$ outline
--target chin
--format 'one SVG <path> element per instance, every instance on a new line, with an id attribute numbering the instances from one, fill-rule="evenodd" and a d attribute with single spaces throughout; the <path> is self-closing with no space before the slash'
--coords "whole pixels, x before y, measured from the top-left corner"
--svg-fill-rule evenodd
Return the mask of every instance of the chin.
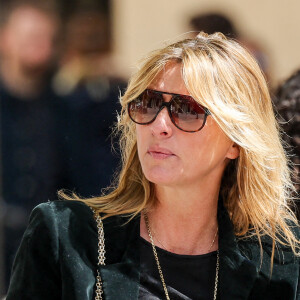
<path id="1" fill-rule="evenodd" d="M 178 182 L 176 179 L 174 175 L 174 171 L 170 171 L 153 169 L 151 170 L 145 170 L 144 173 L 147 180 L 157 185 L 161 185 L 168 186 L 176 185 Z"/>

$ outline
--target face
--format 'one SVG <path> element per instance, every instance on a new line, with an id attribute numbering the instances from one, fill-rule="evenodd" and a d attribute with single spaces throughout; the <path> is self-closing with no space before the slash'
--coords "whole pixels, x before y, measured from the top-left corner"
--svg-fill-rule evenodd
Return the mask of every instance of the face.
<path id="1" fill-rule="evenodd" d="M 55 20 L 43 13 L 31 7 L 23 7 L 25 8 L 20 8 L 13 12 L 4 31 L 4 45 L 3 47 L 5 56 L 19 64 L 22 68 L 29 69 L 35 69 L 42 68 L 48 64 L 53 56 L 54 48 L 54 41 L 56 30 L 56 25 Z"/>
<path id="2" fill-rule="evenodd" d="M 149 181 L 162 186 L 182 186 L 197 185 L 210 182 L 214 180 L 220 181 L 225 167 L 229 159 L 233 159 L 237 157 L 239 153 L 238 149 L 235 145 L 224 133 L 219 127 L 212 117 L 208 116 L 205 126 L 200 131 L 193 133 L 188 133 L 180 130 L 171 121 L 166 108 L 164 108 L 158 115 L 153 123 L 146 125 L 136 125 L 137 142 L 138 154 L 144 174 Z M 169 63 L 157 76 L 148 88 L 160 91 L 179 94 L 189 95 L 181 75 L 181 65 L 177 63 Z M 164 101 L 170 101 L 171 95 L 164 95 Z"/>

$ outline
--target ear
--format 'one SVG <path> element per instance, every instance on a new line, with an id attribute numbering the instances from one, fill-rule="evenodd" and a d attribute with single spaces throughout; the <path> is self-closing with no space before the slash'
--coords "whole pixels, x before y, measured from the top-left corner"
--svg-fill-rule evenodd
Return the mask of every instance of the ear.
<path id="1" fill-rule="evenodd" d="M 227 154 L 226 155 L 227 158 L 231 159 L 235 159 L 239 156 L 240 150 L 239 146 L 235 143 L 232 143 L 232 144 L 228 150 Z"/>

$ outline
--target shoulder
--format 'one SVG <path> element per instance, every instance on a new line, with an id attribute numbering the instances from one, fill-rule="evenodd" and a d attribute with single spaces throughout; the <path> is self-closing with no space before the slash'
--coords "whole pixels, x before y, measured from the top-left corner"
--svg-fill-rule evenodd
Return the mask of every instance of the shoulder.
<path id="1" fill-rule="evenodd" d="M 238 240 L 238 247 L 242 255 L 252 263 L 255 265 L 258 273 L 258 280 L 260 284 L 267 283 L 271 279 L 272 282 L 281 281 L 293 285 L 298 282 L 299 276 L 299 256 L 295 255 L 291 247 L 287 245 L 283 245 L 276 241 L 274 248 L 272 238 L 268 236 L 263 236 L 260 241 L 255 237 Z M 295 236 L 299 238 L 298 234 L 299 228 L 294 229 L 298 232 L 294 232 Z"/>
<path id="2" fill-rule="evenodd" d="M 248 237 L 237 237 L 237 243 L 240 250 L 248 256 L 252 258 L 256 256 L 262 257 L 265 256 L 269 257 L 272 255 L 273 243 L 273 238 L 267 235 L 263 235 L 260 239 L 255 235 Z M 282 256 L 288 257 L 292 260 L 299 259 L 294 253 L 290 245 L 283 244 L 276 240 L 274 251 L 274 262 L 278 259 L 278 263 L 280 261 Z M 297 240 L 300 240 L 300 230 L 298 226 L 294 226 L 290 228 Z"/>
<path id="3" fill-rule="evenodd" d="M 68 200 L 58 200 L 56 201 L 50 201 L 37 205 L 33 210 L 30 217 L 31 222 L 34 218 L 40 219 L 44 219 L 45 221 L 56 222 L 60 223 L 63 221 L 65 222 L 70 221 L 83 222 L 81 221 L 87 222 L 92 221 L 95 225 L 95 221 L 91 207 L 86 204 L 82 201 Z M 130 228 L 136 221 L 139 217 L 132 219 L 126 215 L 117 215 L 102 219 L 104 226 L 110 229 L 114 230 L 122 228 Z"/>
<path id="4" fill-rule="evenodd" d="M 55 201 L 50 201 L 37 205 L 33 210 L 30 217 L 30 221 L 34 218 L 42 218 L 46 220 L 53 220 L 58 219 L 63 216 L 75 216 L 80 218 L 80 216 L 86 217 L 87 216 L 92 216 L 92 211 L 89 206 L 88 206 L 83 202 L 79 201 L 63 200 L 59 200 Z"/>
<path id="5" fill-rule="evenodd" d="M 72 229 L 76 230 L 90 228 L 96 229 L 96 222 L 91 208 L 82 201 L 64 200 L 60 200 L 56 201 L 50 201 L 37 205 L 33 210 L 30 217 L 30 225 L 35 224 L 39 225 L 41 223 L 46 224 L 53 228 L 58 226 L 58 230 L 69 231 Z M 130 230 L 131 227 L 137 223 L 134 221 L 130 221 L 129 217 L 124 215 L 112 216 L 108 218 L 104 218 L 103 222 L 105 233 L 113 234 L 114 232 Z"/>
<path id="6" fill-rule="evenodd" d="M 76 201 L 54 201 L 52 202 L 48 202 L 42 203 L 36 206 L 31 213 L 28 225 L 24 234 L 19 250 L 20 253 L 33 253 L 38 254 L 42 257 L 44 257 L 43 251 L 44 252 L 49 254 L 51 251 L 53 259 L 58 260 L 60 246 L 64 244 L 67 236 L 68 237 L 74 233 L 72 232 L 82 232 L 86 226 L 94 227 L 92 211 L 88 206 L 83 203 Z"/>
<path id="7" fill-rule="evenodd" d="M 295 255 L 291 248 L 277 243 L 276 242 L 273 255 L 273 250 L 272 239 L 269 237 L 263 237 L 260 244 L 257 238 L 252 238 L 238 241 L 238 246 L 243 257 L 245 257 L 247 261 L 256 267 L 257 273 L 255 281 L 251 291 L 251 297 L 248 299 L 296 299 L 295 295 L 298 290 L 299 278 L 299 257 Z"/>
<path id="8" fill-rule="evenodd" d="M 69 212 L 74 211 L 72 212 L 81 211 L 91 211 L 91 210 L 88 205 L 81 201 L 65 200 L 57 200 L 55 201 L 50 201 L 42 203 L 36 206 L 33 210 L 34 213 L 35 211 L 42 212 L 54 212 L 58 213 Z"/>
<path id="9" fill-rule="evenodd" d="M 61 253 L 72 253 L 78 251 L 84 252 L 96 250 L 97 242 L 97 227 L 94 219 L 92 210 L 85 203 L 77 201 L 60 200 L 58 201 L 54 201 L 42 203 L 35 207 L 31 213 L 29 223 L 23 237 L 21 245 L 22 253 L 39 253 L 39 257 L 44 257 L 43 252 L 48 253 L 52 253 L 52 258 L 56 261 L 60 260 Z M 91 255 L 96 257 L 96 254 Z"/>
<path id="10" fill-rule="evenodd" d="M 11 280 L 10 287 L 8 294 L 8 299 L 61 299 L 61 295 L 65 295 L 67 299 L 86 299 L 88 292 L 92 300 L 92 285 L 87 283 L 93 283 L 96 270 L 97 260 L 97 230 L 91 209 L 83 203 L 76 201 L 55 201 L 40 204 L 34 208 L 31 215 L 29 224 L 25 232 L 14 263 Z M 77 289 L 72 288 L 73 283 L 83 288 Z"/>
<path id="11" fill-rule="evenodd" d="M 74 227 L 79 223 L 84 225 L 85 224 L 94 226 L 93 214 L 91 209 L 83 202 L 77 201 L 60 200 L 58 201 L 51 201 L 39 204 L 33 210 L 30 216 L 29 224 L 25 233 L 25 236 L 33 236 L 38 234 L 42 232 L 51 234 L 58 235 L 61 229 L 69 229 L 72 223 Z"/>

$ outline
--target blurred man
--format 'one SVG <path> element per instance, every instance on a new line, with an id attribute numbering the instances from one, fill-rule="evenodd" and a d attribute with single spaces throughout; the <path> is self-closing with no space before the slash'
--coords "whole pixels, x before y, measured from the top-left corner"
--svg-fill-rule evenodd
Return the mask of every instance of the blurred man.
<path id="1" fill-rule="evenodd" d="M 53 13 L 42 8 L 22 1 L 17 4 L 13 4 L 6 11 L 1 30 L 1 42 L 0 46 L 1 54 L 1 76 L 3 83 L 9 92 L 23 99 L 27 98 L 31 99 L 39 96 L 45 84 L 45 78 L 52 62 L 54 51 L 54 44 L 57 27 L 57 19 Z"/>
<path id="2" fill-rule="evenodd" d="M 56 190 L 63 186 L 62 179 L 60 144 L 58 134 L 60 125 L 58 111 L 59 102 L 50 87 L 50 77 L 55 51 L 55 40 L 58 27 L 58 20 L 54 12 L 48 7 L 25 1 L 11 3 L 6 9 L 1 8 L 2 20 L 0 35 L 0 104 L 1 126 L 1 167 L 2 179 L 1 183 L 2 197 L 4 204 L 4 248 L 6 284 L 7 285 L 12 262 L 27 222 L 29 212 L 38 203 L 56 197 Z"/>
<path id="3" fill-rule="evenodd" d="M 197 32 L 203 31 L 209 34 L 212 34 L 216 32 L 220 32 L 229 37 L 237 40 L 250 51 L 257 61 L 264 73 L 269 82 L 271 80 L 270 76 L 269 59 L 268 57 L 261 47 L 257 42 L 252 40 L 246 39 L 242 36 L 232 20 L 224 14 L 212 12 L 213 13 L 207 13 L 195 15 L 190 21 L 191 28 Z"/>
<path id="4" fill-rule="evenodd" d="M 92 6 L 77 7 L 67 20 L 64 40 L 64 54 L 61 61 L 61 65 L 54 78 L 54 86 L 56 91 L 63 99 L 66 113 L 65 117 L 66 123 L 64 127 L 66 136 L 65 142 L 67 156 L 68 184 L 66 188 L 73 190 L 85 197 L 100 194 L 102 188 L 109 186 L 113 178 L 113 174 L 119 162 L 119 156 L 111 150 L 112 146 L 111 135 L 112 127 L 117 119 L 117 113 L 120 109 L 118 98 L 121 90 L 125 87 L 125 83 L 117 77 L 109 58 L 110 42 L 108 17 L 96 7 Z"/>

